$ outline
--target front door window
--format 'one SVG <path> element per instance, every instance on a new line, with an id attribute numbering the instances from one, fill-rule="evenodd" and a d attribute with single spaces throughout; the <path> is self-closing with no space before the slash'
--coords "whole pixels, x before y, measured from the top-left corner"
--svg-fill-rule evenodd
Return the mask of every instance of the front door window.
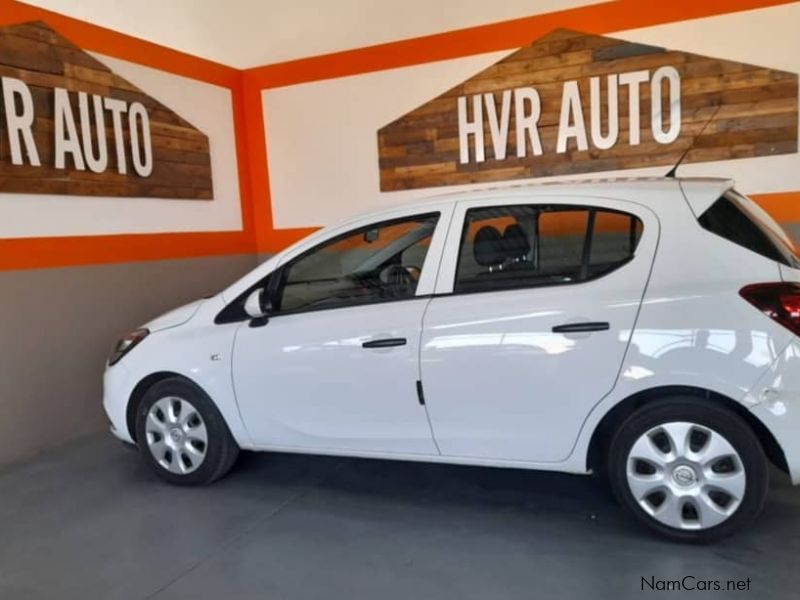
<path id="1" fill-rule="evenodd" d="M 438 219 L 439 214 L 429 214 L 376 224 L 347 233 L 328 241 L 293 260 L 282 271 L 281 281 L 274 300 L 276 312 L 290 312 L 336 308 L 413 298 Z"/>

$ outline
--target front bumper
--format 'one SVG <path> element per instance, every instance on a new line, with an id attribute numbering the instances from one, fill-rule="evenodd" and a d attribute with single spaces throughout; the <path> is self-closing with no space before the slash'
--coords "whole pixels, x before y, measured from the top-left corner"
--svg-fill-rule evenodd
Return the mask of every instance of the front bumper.
<path id="1" fill-rule="evenodd" d="M 103 379 L 103 406 L 109 420 L 111 432 L 121 441 L 131 444 L 135 443 L 128 430 L 127 417 L 127 407 L 134 385 L 130 372 L 125 367 L 123 363 L 118 363 L 112 367 L 107 367 Z"/>

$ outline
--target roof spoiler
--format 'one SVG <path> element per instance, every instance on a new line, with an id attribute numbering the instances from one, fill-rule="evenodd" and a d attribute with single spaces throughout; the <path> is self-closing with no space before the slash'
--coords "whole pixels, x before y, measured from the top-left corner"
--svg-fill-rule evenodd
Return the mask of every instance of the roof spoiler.
<path id="1" fill-rule="evenodd" d="M 695 217 L 698 218 L 715 202 L 725 193 L 734 188 L 735 184 L 733 180 L 717 179 L 679 179 L 678 181 L 684 196 Z"/>

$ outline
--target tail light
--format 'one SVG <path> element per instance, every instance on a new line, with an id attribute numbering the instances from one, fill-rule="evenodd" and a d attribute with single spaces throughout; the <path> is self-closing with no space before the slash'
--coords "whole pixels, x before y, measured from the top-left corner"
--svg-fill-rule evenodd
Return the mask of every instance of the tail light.
<path id="1" fill-rule="evenodd" d="M 778 283 L 767 283 L 748 285 L 741 289 L 739 293 L 746 300 L 765 314 L 788 329 L 796 335 L 800 335 L 800 284 L 794 283 L 782 282 Z"/>

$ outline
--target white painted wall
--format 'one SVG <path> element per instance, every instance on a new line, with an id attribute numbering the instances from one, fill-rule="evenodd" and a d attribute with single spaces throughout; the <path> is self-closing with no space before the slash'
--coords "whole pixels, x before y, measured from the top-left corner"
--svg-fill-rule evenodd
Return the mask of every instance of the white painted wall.
<path id="1" fill-rule="evenodd" d="M 507 53 L 494 53 L 478 56 L 263 91 L 273 213 L 277 228 L 323 226 L 357 212 L 457 189 L 449 188 L 383 193 L 379 192 L 378 175 L 377 129 L 497 61 Z M 795 33 L 800 17 L 800 3 L 610 34 L 633 41 L 655 44 L 690 52 L 800 73 L 800 40 Z M 692 164 L 681 167 L 680 175 L 733 176 L 744 193 L 763 193 L 800 190 L 800 154 L 729 161 Z M 669 168 L 658 167 L 591 175 L 596 176 L 663 175 Z"/>
<path id="2" fill-rule="evenodd" d="M 325 225 L 362 210 L 395 203 L 432 193 L 419 191 L 379 194 L 377 129 L 497 61 L 509 52 L 501 52 L 460 59 L 262 91 L 267 144 L 274 227 L 285 228 Z"/>
<path id="3" fill-rule="evenodd" d="M 94 55 L 112 70 L 167 106 L 209 136 L 214 194 L 213 201 L 172 200 L 147 198 L 91 197 L 18 194 L 0 194 L 0 238 L 198 231 L 222 231 L 241 230 L 242 226 L 231 93 L 227 89 L 104 56 Z"/>

